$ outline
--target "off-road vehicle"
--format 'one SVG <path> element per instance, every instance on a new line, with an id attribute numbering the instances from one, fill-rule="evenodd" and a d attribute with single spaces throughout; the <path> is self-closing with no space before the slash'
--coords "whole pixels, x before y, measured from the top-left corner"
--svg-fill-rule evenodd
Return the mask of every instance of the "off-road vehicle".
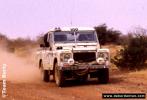
<path id="1" fill-rule="evenodd" d="M 87 80 L 89 76 L 89 78 L 98 78 L 99 82 L 102 83 L 108 83 L 109 79 L 109 66 L 110 60 L 109 49 L 101 49 L 100 46 L 98 39 L 97 34 L 94 28 L 84 28 L 78 27 L 80 28 L 56 28 L 51 30 L 47 33 L 44 36 L 44 43 L 40 45 L 40 49 L 37 53 L 38 57 L 39 67 L 42 73 L 42 79 L 47 82 L 50 81 L 50 76 L 53 75 L 53 79 L 56 82 L 57 86 L 64 86 L 65 80 L 72 79 L 78 79 Z"/>

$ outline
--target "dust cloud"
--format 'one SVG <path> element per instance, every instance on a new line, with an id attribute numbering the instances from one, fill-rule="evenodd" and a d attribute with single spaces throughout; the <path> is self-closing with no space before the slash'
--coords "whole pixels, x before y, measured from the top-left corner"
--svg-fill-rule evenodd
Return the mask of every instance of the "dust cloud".
<path id="1" fill-rule="evenodd" d="M 19 57 L 12 53 L 7 52 L 5 49 L 1 48 L 0 49 L 0 77 L 2 74 L 2 65 L 5 64 L 7 65 L 7 81 L 13 82 L 16 83 L 14 82 L 30 83 L 36 83 L 41 81 L 40 74 L 40 72 L 38 68 L 37 64 L 36 64 L 33 62 L 28 62 L 33 60 L 32 59 L 35 59 L 33 58 L 32 57 L 31 55 L 33 54 L 30 54 L 30 57 L 26 58 Z M 1 81 L 1 76 L 0 79 Z"/>

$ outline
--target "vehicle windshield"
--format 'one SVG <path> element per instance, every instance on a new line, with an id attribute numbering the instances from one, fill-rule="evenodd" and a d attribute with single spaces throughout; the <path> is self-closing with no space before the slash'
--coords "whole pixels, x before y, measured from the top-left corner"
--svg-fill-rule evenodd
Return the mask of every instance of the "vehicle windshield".
<path id="1" fill-rule="evenodd" d="M 60 32 L 55 32 L 54 35 L 54 41 L 57 42 L 76 42 L 74 41 L 79 42 L 96 42 L 97 40 L 96 33 L 93 31 L 91 31 L 87 32 L 89 31 L 75 32 L 66 31 L 62 31 Z"/>

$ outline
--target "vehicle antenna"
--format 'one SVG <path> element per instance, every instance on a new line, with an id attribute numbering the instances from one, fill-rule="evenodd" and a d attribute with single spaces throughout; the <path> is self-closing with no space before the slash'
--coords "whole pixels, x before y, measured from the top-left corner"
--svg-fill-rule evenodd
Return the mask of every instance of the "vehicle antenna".
<path id="1" fill-rule="evenodd" d="M 72 27 L 73 23 L 73 16 L 75 5 L 75 0 L 71 0 L 73 1 L 71 7 L 71 11 L 70 20 L 70 24 Z"/>

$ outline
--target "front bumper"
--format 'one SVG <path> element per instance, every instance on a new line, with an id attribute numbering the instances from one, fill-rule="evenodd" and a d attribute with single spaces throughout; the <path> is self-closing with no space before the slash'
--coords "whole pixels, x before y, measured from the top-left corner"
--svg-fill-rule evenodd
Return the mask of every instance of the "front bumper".
<path id="1" fill-rule="evenodd" d="M 62 66 L 61 65 L 60 70 L 85 70 L 85 69 L 89 70 L 93 70 L 105 68 L 108 68 L 110 66 L 102 65 L 91 65 L 85 64 L 83 65 L 76 65 L 66 66 Z"/>

